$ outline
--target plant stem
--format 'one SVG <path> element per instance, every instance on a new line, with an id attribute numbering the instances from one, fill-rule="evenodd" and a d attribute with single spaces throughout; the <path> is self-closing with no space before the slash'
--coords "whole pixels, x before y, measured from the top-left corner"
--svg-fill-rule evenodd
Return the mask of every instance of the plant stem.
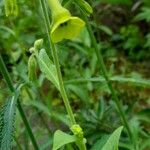
<path id="1" fill-rule="evenodd" d="M 89 34 L 93 43 L 94 49 L 97 56 L 98 62 L 99 62 L 99 66 L 101 69 L 103 75 L 107 83 L 108 87 L 111 92 L 113 99 L 116 105 L 121 118 L 123 123 L 126 128 L 128 134 L 131 140 L 134 144 L 135 146 L 135 142 L 133 138 L 132 133 L 127 120 L 124 113 L 122 106 L 114 89 L 108 75 L 104 61 L 101 53 L 99 49 L 98 48 L 96 39 L 92 31 L 92 29 L 87 17 L 82 11 L 81 13 L 86 23 Z"/>
<path id="2" fill-rule="evenodd" d="M 61 69 L 60 71 L 60 66 L 59 62 L 56 48 L 54 44 L 52 44 L 52 48 L 53 54 L 54 64 L 56 65 L 57 73 L 59 81 L 60 90 L 62 97 L 64 101 L 65 106 L 68 114 L 70 118 L 71 124 L 71 126 L 75 124 L 76 124 L 76 123 L 72 110 L 70 105 L 69 102 L 67 95 L 65 90 L 64 85 L 62 78 Z"/>
<path id="3" fill-rule="evenodd" d="M 23 121 L 27 130 L 33 145 L 35 149 L 35 150 L 39 150 L 39 148 L 36 141 L 33 133 L 30 126 L 28 121 L 26 117 L 22 107 L 18 99 L 18 103 L 17 106 Z"/>
<path id="4" fill-rule="evenodd" d="M 7 70 L 1 55 L 0 53 L 0 69 L 2 74 L 5 79 L 8 86 L 11 92 L 15 92 L 15 88 L 14 90 L 13 84 L 9 75 L 8 70 Z"/>
<path id="5" fill-rule="evenodd" d="M 70 119 L 71 125 L 69 126 L 73 126 L 75 123 L 76 125 L 76 123 L 73 112 L 70 105 L 66 92 L 63 81 L 61 71 L 58 57 L 57 50 L 55 46 L 51 40 L 50 35 L 49 36 L 50 32 L 46 32 L 48 33 L 49 42 L 52 52 L 52 54 L 55 66 L 56 66 L 57 72 L 59 83 L 61 96 L 62 96 L 65 106 L 66 109 Z M 47 8 L 45 4 L 45 1 L 41 0 L 40 1 L 40 2 L 42 9 L 43 14 L 45 22 L 46 30 L 49 31 L 50 25 L 50 20 L 49 20 Z M 80 145 L 77 144 L 80 150 L 86 150 L 86 143 L 85 145 L 84 140 L 82 140 Z"/>
<path id="6" fill-rule="evenodd" d="M 21 116 L 22 119 L 24 123 L 29 135 L 33 145 L 35 149 L 35 150 L 39 150 L 39 148 L 36 141 L 30 126 L 28 122 L 22 107 L 19 100 L 17 102 L 17 107 Z M 11 92 L 14 93 L 15 91 L 15 87 L 14 89 L 13 84 L 8 71 L 2 58 L 1 53 L 0 55 L 0 69 L 3 76 Z"/>
<path id="7" fill-rule="evenodd" d="M 87 150 L 86 146 L 83 141 L 81 142 L 80 143 L 78 146 L 80 150 Z"/>
<path id="8" fill-rule="evenodd" d="M 50 46 L 52 45 L 50 39 L 50 28 L 51 24 L 50 26 L 50 20 L 48 14 L 47 7 L 44 0 L 39 0 L 39 2 L 41 6 L 42 14 L 43 14 L 44 22 L 47 34 L 48 38 L 50 51 L 49 51 L 47 51 L 48 55 L 51 56 L 50 52 L 52 53 L 53 56 L 53 53 L 51 51 L 52 47 Z"/>
<path id="9" fill-rule="evenodd" d="M 57 51 L 55 46 L 51 41 L 50 35 L 49 34 L 50 22 L 48 16 L 47 8 L 46 8 L 43 0 L 40 0 L 40 2 L 44 18 L 44 20 L 46 28 L 47 31 L 50 44 L 50 45 L 52 52 L 53 57 L 55 66 L 56 66 L 58 78 L 60 87 L 60 92 L 64 102 L 65 106 L 71 122 L 71 126 L 75 124 L 76 124 L 76 123 L 71 107 L 69 103 L 69 102 L 64 86 L 61 73 L 60 66 L 58 58 Z"/>

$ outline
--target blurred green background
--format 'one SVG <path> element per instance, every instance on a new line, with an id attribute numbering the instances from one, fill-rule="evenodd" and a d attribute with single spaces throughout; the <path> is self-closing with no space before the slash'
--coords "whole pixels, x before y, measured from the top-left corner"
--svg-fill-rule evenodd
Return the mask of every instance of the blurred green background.
<path id="1" fill-rule="evenodd" d="M 131 128 L 140 150 L 150 150 L 150 59 L 150 0 L 87 0 L 93 8 L 93 13 L 89 18 L 100 49 L 102 53 L 111 79 L 119 97 L 123 104 L 125 113 L 129 121 Z M 4 10 L 4 0 L 0 1 L 0 52 L 6 64 L 15 85 L 22 82 L 27 84 L 22 88 L 20 98 L 29 121 L 39 144 L 43 150 L 50 149 L 52 145 L 53 132 L 57 129 L 61 129 L 68 132 L 68 120 L 60 94 L 55 88 L 44 76 L 37 67 L 37 80 L 34 84 L 28 81 L 28 59 L 30 55 L 29 49 L 33 46 L 34 41 L 43 37 L 45 49 L 51 58 L 49 46 L 44 23 L 39 3 L 37 0 L 27 1 L 29 0 L 18 0 L 19 12 L 18 17 L 6 17 Z M 103 78 L 99 76 L 98 62 L 91 43 L 92 43 L 86 28 L 80 34 L 76 39 L 70 41 L 66 40 L 58 44 L 59 57 L 64 81 L 68 96 L 76 118 L 83 128 L 87 139 L 88 149 L 95 150 L 94 143 L 98 143 L 101 138 L 110 135 L 117 127 L 121 125 L 120 117 L 118 116 L 108 88 Z M 32 146 L 26 130 L 17 111 L 15 126 L 15 134 L 13 144 L 13 150 L 20 149 L 19 145 L 26 150 L 33 150 Z M 7 100 L 5 99 L 11 95 L 8 88 L 0 73 L 0 107 Z M 122 133 L 120 145 L 121 150 L 129 149 L 129 142 L 126 133 Z M 78 8 L 71 4 L 69 8 L 73 15 L 80 16 Z"/>

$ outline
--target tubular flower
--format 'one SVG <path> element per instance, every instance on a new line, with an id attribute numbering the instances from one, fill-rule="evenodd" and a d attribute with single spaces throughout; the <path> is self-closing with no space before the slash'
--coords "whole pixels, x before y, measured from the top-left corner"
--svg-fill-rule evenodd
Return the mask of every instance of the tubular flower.
<path id="1" fill-rule="evenodd" d="M 52 41 L 55 43 L 56 43 L 63 40 L 64 39 L 72 39 L 76 37 L 80 32 L 83 27 L 85 26 L 85 22 L 81 19 L 77 17 L 71 16 L 70 12 L 68 10 L 61 6 L 61 5 L 58 0 L 48 0 L 50 8 L 51 8 L 52 16 L 52 20 L 53 20 L 52 24 L 51 33 L 50 33 Z"/>

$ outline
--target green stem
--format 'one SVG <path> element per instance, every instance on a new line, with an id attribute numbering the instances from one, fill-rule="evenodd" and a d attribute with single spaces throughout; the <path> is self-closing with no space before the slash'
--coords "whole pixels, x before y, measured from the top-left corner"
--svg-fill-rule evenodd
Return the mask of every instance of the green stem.
<path id="1" fill-rule="evenodd" d="M 71 125 L 72 127 L 75 123 L 76 125 L 76 123 L 73 112 L 70 105 L 65 89 L 63 81 L 61 72 L 60 67 L 58 56 L 57 54 L 57 50 L 55 46 L 52 42 L 49 34 L 51 32 L 48 32 L 49 42 L 52 52 L 54 63 L 56 67 L 57 71 L 58 79 L 59 80 L 60 92 L 64 102 L 66 109 L 70 119 Z M 44 18 L 45 26 L 46 26 L 46 30 L 49 31 L 50 26 L 48 25 L 50 25 L 50 21 L 48 16 L 48 12 L 45 4 L 45 0 L 44 2 L 41 0 L 40 1 L 40 2 Z M 80 150 L 86 150 L 86 145 L 83 140 L 82 142 L 81 140 L 81 144 L 79 145 L 78 146 Z"/>
<path id="2" fill-rule="evenodd" d="M 30 126 L 28 122 L 22 107 L 19 100 L 17 102 L 17 107 L 21 116 L 22 119 L 24 123 L 30 137 L 33 145 L 35 149 L 35 150 L 39 150 L 37 143 L 33 134 Z M 3 76 L 10 90 L 10 91 L 14 93 L 15 91 L 15 87 L 14 89 L 13 84 L 8 71 L 3 60 L 1 54 L 0 57 L 0 69 Z"/>
<path id="3" fill-rule="evenodd" d="M 127 120 L 124 113 L 122 106 L 114 89 L 108 75 L 104 61 L 101 53 L 97 45 L 97 42 L 95 37 L 92 31 L 91 25 L 90 25 L 87 17 L 82 11 L 82 15 L 86 23 L 89 34 L 93 43 L 94 49 L 98 59 L 99 65 L 99 66 L 101 69 L 103 75 L 111 92 L 113 99 L 116 105 L 121 118 L 124 125 L 125 126 L 129 136 L 131 140 L 134 144 L 135 146 L 135 142 L 133 138 L 132 133 Z"/>
<path id="4" fill-rule="evenodd" d="M 58 77 L 60 88 L 60 92 L 62 96 L 65 106 L 71 122 L 71 125 L 76 124 L 76 122 L 71 108 L 69 102 L 64 86 L 61 73 L 60 68 L 59 62 L 58 58 L 57 51 L 54 44 L 52 43 L 50 39 L 51 39 L 49 34 L 48 33 L 48 37 L 50 41 L 51 46 L 50 46 L 51 48 L 54 61 L 54 62 L 56 66 Z M 51 26 L 49 26 L 50 22 L 48 16 L 47 9 L 42 1 L 43 0 L 40 0 L 40 3 L 41 5 L 44 18 L 45 26 L 46 26 L 46 30 L 49 31 L 49 29 L 47 29 Z"/>
<path id="5" fill-rule="evenodd" d="M 43 0 L 39 0 L 40 5 L 42 9 L 40 10 L 42 10 L 42 14 L 44 14 L 43 17 L 44 15 L 43 19 L 44 17 L 44 23 L 45 25 L 48 38 L 50 51 L 47 52 L 49 56 L 51 55 L 50 52 L 52 48 L 51 47 L 50 34 L 50 27 L 51 27 L 48 13 L 46 4 L 45 3 Z"/>
<path id="6" fill-rule="evenodd" d="M 22 107 L 18 99 L 18 103 L 17 106 L 23 121 L 27 130 L 33 145 L 35 149 L 35 150 L 39 150 L 39 148 L 36 141 L 33 133 L 30 126 L 28 121 L 26 117 Z"/>
<path id="7" fill-rule="evenodd" d="M 0 69 L 2 74 L 5 79 L 8 86 L 11 92 L 15 92 L 15 88 L 14 90 L 13 84 L 9 75 L 8 70 L 7 70 L 1 55 L 0 53 Z"/>
<path id="8" fill-rule="evenodd" d="M 67 95 L 65 90 L 64 85 L 62 78 L 61 69 L 60 71 L 60 66 L 59 62 L 56 48 L 54 44 L 52 44 L 52 48 L 53 54 L 54 64 L 56 65 L 57 73 L 59 81 L 60 90 L 62 97 L 64 101 L 65 106 L 68 114 L 70 118 L 71 124 L 71 126 L 75 124 L 76 124 L 76 123 L 72 110 L 70 105 L 69 102 Z"/>
<path id="9" fill-rule="evenodd" d="M 60 92 L 62 96 L 67 112 L 70 118 L 71 123 L 71 127 L 73 124 L 77 124 L 76 123 L 71 107 L 69 103 L 69 102 L 64 86 L 61 73 L 59 62 L 57 52 L 55 45 L 51 42 L 49 32 L 46 33 L 48 33 L 48 37 L 50 42 L 52 53 L 54 61 L 54 63 L 56 66 L 58 77 L 60 88 Z M 45 6 L 44 1 L 40 0 L 40 2 L 44 18 L 45 26 L 46 26 L 46 30 L 49 31 L 50 23 L 48 16 L 47 8 Z"/>
<path id="10" fill-rule="evenodd" d="M 87 149 L 85 144 L 82 140 L 78 146 L 80 150 L 87 150 Z"/>

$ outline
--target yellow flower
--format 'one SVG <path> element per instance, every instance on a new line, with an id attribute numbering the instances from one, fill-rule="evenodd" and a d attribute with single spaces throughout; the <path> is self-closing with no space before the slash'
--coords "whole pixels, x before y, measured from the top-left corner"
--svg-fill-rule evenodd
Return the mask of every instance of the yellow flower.
<path id="1" fill-rule="evenodd" d="M 50 0 L 48 1 L 51 8 L 52 14 L 52 18 L 53 22 L 52 24 L 51 33 L 50 33 L 52 41 L 55 43 L 62 41 L 64 39 L 72 39 L 76 37 L 80 32 L 83 27 L 85 26 L 85 22 L 81 19 L 77 17 L 71 16 L 70 12 L 67 9 L 63 8 L 57 0 Z"/>

